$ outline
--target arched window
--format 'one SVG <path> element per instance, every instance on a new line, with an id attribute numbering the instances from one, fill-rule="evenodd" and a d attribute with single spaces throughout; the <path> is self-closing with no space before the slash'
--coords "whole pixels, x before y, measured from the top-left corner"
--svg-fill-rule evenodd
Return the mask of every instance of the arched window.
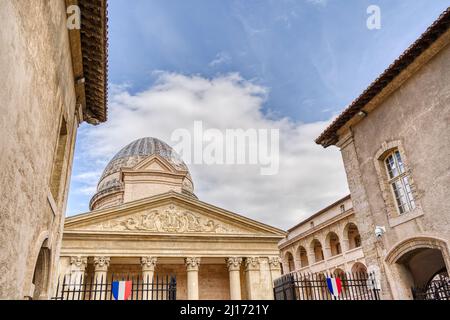
<path id="1" fill-rule="evenodd" d="M 410 180 L 406 171 L 402 160 L 401 155 L 398 149 L 397 149 L 387 155 L 384 161 L 386 167 L 388 179 L 392 189 L 393 194 L 397 207 L 399 214 L 403 214 L 413 210 L 416 206 L 413 195 L 410 183 Z"/>
<path id="2" fill-rule="evenodd" d="M 345 228 L 346 235 L 348 240 L 349 250 L 356 248 L 361 246 L 361 239 L 358 228 L 357 227 L 354 223 L 349 223 Z"/>
<path id="3" fill-rule="evenodd" d="M 302 268 L 308 266 L 309 264 L 308 258 L 306 250 L 303 246 L 300 246 L 298 250 L 298 254 L 299 254 L 301 266 Z"/>
<path id="4" fill-rule="evenodd" d="M 331 256 L 334 256 L 342 253 L 341 246 L 339 238 L 336 233 L 332 232 L 330 232 L 327 236 L 327 243 L 330 249 Z"/>
<path id="5" fill-rule="evenodd" d="M 315 259 L 315 262 L 318 262 L 324 260 L 324 258 L 322 246 L 319 240 L 315 239 L 312 241 L 311 248 L 313 250 Z"/>

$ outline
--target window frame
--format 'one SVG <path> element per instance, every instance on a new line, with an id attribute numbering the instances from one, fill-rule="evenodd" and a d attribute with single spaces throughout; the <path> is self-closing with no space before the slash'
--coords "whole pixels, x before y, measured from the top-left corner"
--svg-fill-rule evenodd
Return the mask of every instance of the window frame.
<path id="1" fill-rule="evenodd" d="M 417 207 L 411 183 L 410 177 L 405 167 L 404 161 L 399 149 L 396 148 L 387 153 L 383 160 L 384 167 L 386 171 L 387 182 L 388 182 L 394 202 L 395 207 L 399 216 L 407 214 L 413 211 Z M 405 203 L 402 199 L 402 196 L 405 200 Z M 392 158 L 392 162 L 388 160 Z"/>
<path id="2" fill-rule="evenodd" d="M 401 140 L 382 141 L 379 149 L 374 153 L 373 162 L 376 172 L 381 193 L 384 203 L 384 210 L 390 227 L 393 228 L 399 225 L 423 216 L 424 214 L 421 204 L 421 200 L 423 193 L 418 188 L 415 182 L 413 173 L 410 168 L 406 151 Z M 396 201 L 393 195 L 392 187 L 389 182 L 389 178 L 384 159 L 395 150 L 399 150 L 405 171 L 407 174 L 416 208 L 406 214 L 399 214 Z"/>

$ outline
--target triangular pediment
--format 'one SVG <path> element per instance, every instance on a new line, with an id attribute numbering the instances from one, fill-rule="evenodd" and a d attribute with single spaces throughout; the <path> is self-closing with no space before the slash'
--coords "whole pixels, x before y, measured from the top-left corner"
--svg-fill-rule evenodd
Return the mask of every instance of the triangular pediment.
<path id="1" fill-rule="evenodd" d="M 66 218 L 65 231 L 73 232 L 93 232 L 129 234 L 141 233 L 145 234 L 194 235 L 198 234 L 223 235 L 239 235 L 284 236 L 284 231 L 268 226 L 236 214 L 209 205 L 196 199 L 170 192 L 170 193 L 136 201 L 113 208 L 104 209 L 74 217 Z"/>
<path id="2" fill-rule="evenodd" d="M 167 161 L 161 157 L 157 156 L 153 156 L 146 158 L 137 164 L 130 170 L 135 171 L 151 171 L 168 172 L 175 173 L 176 169 Z"/>

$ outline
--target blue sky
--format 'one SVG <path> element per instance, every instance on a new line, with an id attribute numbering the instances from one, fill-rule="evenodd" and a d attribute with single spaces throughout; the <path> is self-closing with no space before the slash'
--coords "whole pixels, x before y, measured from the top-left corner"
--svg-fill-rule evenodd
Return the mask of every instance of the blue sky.
<path id="1" fill-rule="evenodd" d="M 230 1 L 222 0 L 132 0 L 109 0 L 109 71 L 111 111 L 109 116 L 112 122 L 96 128 L 82 124 L 77 142 L 74 171 L 69 198 L 68 215 L 86 211 L 96 180 L 110 157 L 124 145 L 124 141 L 110 143 L 110 148 L 100 155 L 91 150 L 93 141 L 102 146 L 109 143 L 107 138 L 108 130 L 124 130 L 124 137 L 133 125 L 130 121 L 111 118 L 120 114 L 119 108 L 125 108 L 122 100 L 117 100 L 117 95 L 138 96 L 164 81 L 174 84 L 176 75 L 186 84 L 195 76 L 213 82 L 232 73 L 238 74 L 242 82 L 253 84 L 266 91 L 258 107 L 266 120 L 288 118 L 297 129 L 315 127 L 305 135 L 312 138 L 337 114 L 354 99 L 429 26 L 450 3 L 443 0 L 380 0 L 263 0 Z M 288 206 L 280 205 L 278 209 L 285 212 L 288 217 L 281 222 L 268 221 L 285 228 L 347 193 L 343 170 L 332 168 L 339 172 L 332 183 L 315 186 L 324 193 L 318 196 L 302 199 L 286 180 L 271 181 L 279 184 L 285 198 L 291 199 Z M 236 194 L 225 197 L 216 195 L 227 193 L 226 188 L 214 195 L 199 186 L 200 199 L 245 213 L 256 219 L 267 219 L 270 213 L 258 214 L 261 208 L 253 202 L 261 200 L 250 196 L 244 201 L 238 201 L 239 209 L 229 202 Z M 369 30 L 366 26 L 368 5 L 378 5 L 381 10 L 381 30 Z M 129 139 L 141 136 L 170 135 L 171 128 L 169 119 L 161 118 L 160 122 L 168 123 L 166 132 L 162 129 L 152 130 L 151 126 L 139 132 L 130 133 Z M 209 185 L 214 181 L 219 184 L 214 188 L 220 188 L 220 174 L 210 180 L 201 177 L 212 174 L 196 167 L 197 182 Z M 324 167 L 332 159 L 340 159 L 336 152 L 319 150 L 308 144 L 313 152 L 322 152 Z M 301 181 L 315 181 L 315 176 L 307 177 L 299 175 L 293 185 L 300 185 Z M 306 151 L 298 161 L 309 162 Z M 287 153 L 295 159 L 294 151 Z M 243 87 L 235 83 L 237 91 Z M 233 183 L 240 185 L 237 179 Z"/>

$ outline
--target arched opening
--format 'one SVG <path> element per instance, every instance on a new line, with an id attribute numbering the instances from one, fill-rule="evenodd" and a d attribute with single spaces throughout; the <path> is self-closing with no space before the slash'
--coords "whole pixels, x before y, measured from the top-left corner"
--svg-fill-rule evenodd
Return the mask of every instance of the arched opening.
<path id="1" fill-rule="evenodd" d="M 46 245 L 46 241 L 45 241 L 39 252 L 35 266 L 33 275 L 32 284 L 34 289 L 33 294 L 33 300 L 44 299 L 48 299 L 49 272 L 50 274 L 50 249 L 48 249 Z"/>
<path id="2" fill-rule="evenodd" d="M 357 262 L 352 266 L 351 272 L 352 272 L 355 276 L 360 278 L 361 277 L 367 278 L 367 268 L 363 263 Z"/>
<path id="3" fill-rule="evenodd" d="M 345 235 L 347 236 L 349 249 L 350 250 L 361 246 L 361 237 L 359 231 L 357 227 L 354 223 L 349 223 L 345 228 Z"/>
<path id="4" fill-rule="evenodd" d="M 418 248 L 407 253 L 400 258 L 397 262 L 403 280 L 408 287 L 412 288 L 413 292 L 414 298 L 419 299 L 439 299 L 440 293 L 440 285 L 449 285 L 448 278 L 448 272 L 441 250 L 432 248 Z"/>
<path id="5" fill-rule="evenodd" d="M 341 281 L 343 291 L 346 292 L 348 288 L 348 284 L 347 277 L 346 273 L 341 269 L 340 268 L 336 268 L 333 272 L 333 276 L 336 278 L 339 278 Z"/>
<path id="6" fill-rule="evenodd" d="M 442 269 L 427 283 L 427 285 L 423 287 L 413 288 L 413 293 L 414 299 L 421 300 L 450 300 L 450 278 L 448 273 L 446 269 Z"/>
<path id="7" fill-rule="evenodd" d="M 333 272 L 333 276 L 341 278 L 343 276 L 345 276 L 345 272 L 341 269 L 340 268 L 336 268 Z"/>
<path id="8" fill-rule="evenodd" d="M 311 244 L 311 249 L 313 250 L 314 254 L 315 262 L 319 262 L 324 260 L 324 258 L 322 246 L 319 240 L 315 239 L 314 239 Z"/>
<path id="9" fill-rule="evenodd" d="M 427 292 L 430 289 L 436 288 L 436 282 L 429 286 L 433 281 L 441 281 L 440 285 L 447 287 L 446 293 L 448 298 L 449 289 L 448 268 L 450 263 L 450 259 L 448 247 L 446 241 L 441 239 L 424 236 L 417 236 L 417 237 L 406 239 L 395 246 L 391 250 L 387 255 L 386 260 L 390 270 L 398 280 L 394 298 L 401 299 L 429 299 L 430 297 Z M 431 299 L 440 299 L 440 295 L 434 292 Z"/>
<path id="10" fill-rule="evenodd" d="M 307 253 L 306 249 L 302 246 L 300 246 L 298 250 L 299 257 L 300 259 L 301 266 L 302 268 L 308 266 L 309 264 Z"/>
<path id="11" fill-rule="evenodd" d="M 286 253 L 286 258 L 288 265 L 289 270 L 287 271 L 291 272 L 295 271 L 295 265 L 293 255 L 289 252 Z"/>
<path id="12" fill-rule="evenodd" d="M 330 232 L 327 236 L 326 240 L 329 247 L 331 256 L 333 256 L 338 255 L 342 253 L 341 246 L 339 238 L 336 233 L 332 232 Z"/>

